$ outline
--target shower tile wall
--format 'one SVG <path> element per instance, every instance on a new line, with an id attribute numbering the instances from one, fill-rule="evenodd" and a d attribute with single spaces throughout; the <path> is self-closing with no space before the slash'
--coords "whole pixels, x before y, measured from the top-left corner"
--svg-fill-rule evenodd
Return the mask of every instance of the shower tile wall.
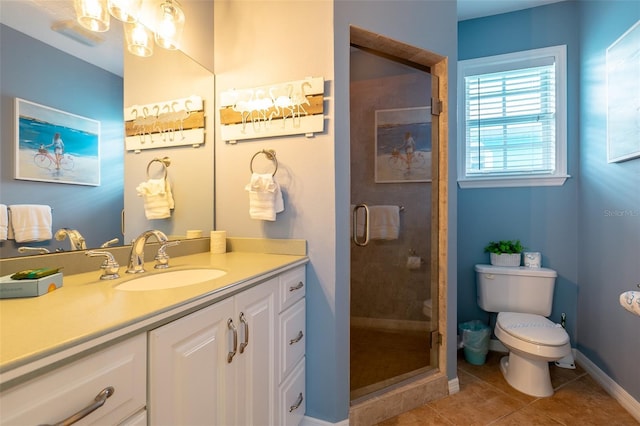
<path id="1" fill-rule="evenodd" d="M 381 320 L 390 324 L 403 324 L 427 320 L 422 311 L 424 300 L 431 298 L 430 282 L 431 220 L 431 183 L 374 183 L 375 130 L 375 110 L 426 106 L 430 105 L 431 85 L 431 76 L 425 72 L 419 71 L 361 51 L 352 51 L 351 90 L 351 201 L 355 204 L 363 202 L 369 205 L 403 205 L 405 210 L 400 213 L 400 232 L 398 240 L 386 241 L 372 240 L 369 245 L 363 248 L 352 245 L 351 256 L 351 322 L 372 320 L 374 325 Z M 413 271 L 407 268 L 407 259 L 412 250 L 423 259 L 421 268 Z"/>

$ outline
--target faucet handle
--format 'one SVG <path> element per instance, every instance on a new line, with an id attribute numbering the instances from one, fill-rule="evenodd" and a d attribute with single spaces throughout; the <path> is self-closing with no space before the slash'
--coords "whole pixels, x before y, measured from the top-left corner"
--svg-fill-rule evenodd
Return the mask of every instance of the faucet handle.
<path id="1" fill-rule="evenodd" d="M 119 238 L 114 238 L 110 240 L 103 243 L 100 247 L 101 248 L 105 248 L 110 247 L 110 246 L 119 242 Z"/>
<path id="2" fill-rule="evenodd" d="M 86 252 L 85 251 L 85 255 L 91 257 L 103 256 L 107 258 L 104 261 L 101 265 L 101 269 L 103 269 L 103 273 L 100 277 L 101 280 L 106 280 L 115 279 L 119 278 L 119 265 L 116 261 L 114 257 L 110 252 L 97 250 L 91 250 Z"/>
<path id="3" fill-rule="evenodd" d="M 159 248 L 156 257 L 155 255 L 156 265 L 153 267 L 156 269 L 165 269 L 169 267 L 168 260 L 169 262 L 169 257 L 166 252 L 166 248 L 180 244 L 179 239 L 174 241 L 169 241 L 161 244 L 160 248 Z"/>

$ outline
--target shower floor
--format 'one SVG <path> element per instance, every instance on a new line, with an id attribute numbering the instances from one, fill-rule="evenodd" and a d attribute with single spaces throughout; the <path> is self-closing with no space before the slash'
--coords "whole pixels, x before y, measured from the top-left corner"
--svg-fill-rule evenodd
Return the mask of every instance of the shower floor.
<path id="1" fill-rule="evenodd" d="M 430 369 L 430 351 L 427 331 L 394 330 L 384 330 L 351 326 L 350 359 L 350 382 L 351 400 L 355 399 L 382 389 L 411 377 L 424 371 Z"/>

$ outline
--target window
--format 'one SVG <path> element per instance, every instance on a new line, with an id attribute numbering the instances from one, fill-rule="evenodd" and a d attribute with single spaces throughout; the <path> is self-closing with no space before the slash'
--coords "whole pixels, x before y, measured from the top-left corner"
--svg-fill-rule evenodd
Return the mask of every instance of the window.
<path id="1" fill-rule="evenodd" d="M 479 187 L 542 186 L 562 185 L 567 178 L 566 157 L 566 46 L 552 47 L 470 60 L 460 61 L 458 67 L 459 108 L 458 115 L 460 145 L 458 152 L 458 182 L 461 188 Z"/>

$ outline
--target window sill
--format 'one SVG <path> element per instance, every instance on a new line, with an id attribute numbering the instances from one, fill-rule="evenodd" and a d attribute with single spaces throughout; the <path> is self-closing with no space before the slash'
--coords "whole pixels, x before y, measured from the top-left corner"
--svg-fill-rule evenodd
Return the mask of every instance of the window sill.
<path id="1" fill-rule="evenodd" d="M 458 186 L 463 189 L 470 188 L 489 188 L 512 187 L 524 187 L 547 186 L 562 186 L 570 175 L 560 175 L 558 176 L 553 176 L 535 177 L 529 176 L 501 178 L 494 177 L 458 179 Z"/>

